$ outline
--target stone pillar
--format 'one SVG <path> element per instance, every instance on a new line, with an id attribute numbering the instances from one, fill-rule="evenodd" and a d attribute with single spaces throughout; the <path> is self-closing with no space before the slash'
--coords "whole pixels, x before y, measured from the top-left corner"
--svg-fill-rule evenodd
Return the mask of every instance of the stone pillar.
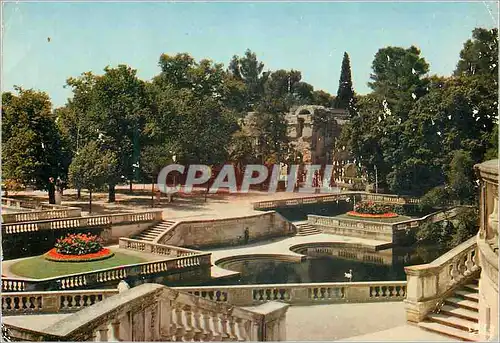
<path id="1" fill-rule="evenodd" d="M 490 340 L 495 337 L 498 337 L 498 317 L 499 313 L 498 300 L 498 225 L 498 160 L 491 160 L 475 166 L 476 171 L 480 179 L 481 190 L 480 203 L 480 228 L 477 238 L 477 243 L 479 262 L 481 269 L 481 273 L 479 283 L 479 333 L 481 340 Z"/>
<path id="2" fill-rule="evenodd" d="M 260 341 L 282 341 L 286 340 L 286 313 L 290 305 L 283 303 L 272 301 L 255 307 L 251 308 L 252 312 L 263 315 L 263 317 L 259 330 L 263 335 L 257 339 Z M 250 338 L 254 341 L 254 336 Z"/>

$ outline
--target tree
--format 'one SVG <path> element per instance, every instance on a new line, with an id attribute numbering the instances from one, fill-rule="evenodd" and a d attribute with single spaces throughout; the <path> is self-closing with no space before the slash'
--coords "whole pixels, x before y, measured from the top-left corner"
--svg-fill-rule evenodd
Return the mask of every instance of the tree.
<path id="1" fill-rule="evenodd" d="M 263 71 L 264 69 L 264 63 L 257 60 L 256 54 L 249 49 L 247 49 L 243 57 L 241 57 L 234 55 L 231 60 L 228 67 L 228 71 L 235 79 L 243 81 L 246 87 L 246 98 L 247 110 L 253 109 L 259 101 L 262 96 L 264 89 L 264 84 L 268 77 L 268 73 Z"/>
<path id="2" fill-rule="evenodd" d="M 477 191 L 476 187 L 474 185 L 475 178 L 473 168 L 474 162 L 468 152 L 461 150 L 457 150 L 453 152 L 453 157 L 450 164 L 450 168 L 447 174 L 449 186 L 451 191 L 452 199 L 467 203 L 471 203 L 472 202 Z"/>
<path id="3" fill-rule="evenodd" d="M 335 101 L 333 96 L 326 92 L 322 90 L 317 90 L 312 92 L 312 102 L 310 102 L 314 105 L 318 105 L 326 107 L 331 107 L 334 102 Z"/>
<path id="4" fill-rule="evenodd" d="M 354 94 L 353 86 L 351 76 L 351 69 L 349 55 L 345 51 L 342 63 L 341 72 L 335 105 L 336 108 L 344 109 L 348 109 L 351 104 Z"/>
<path id="5" fill-rule="evenodd" d="M 395 116 L 405 119 L 414 101 L 425 94 L 426 80 L 422 78 L 429 71 L 429 66 L 423 57 L 420 56 L 420 51 L 417 47 L 413 46 L 407 49 L 389 46 L 378 50 L 372 63 L 372 68 L 373 72 L 370 76 L 371 81 L 368 84 L 379 98 L 387 102 L 387 106 Z"/>
<path id="6" fill-rule="evenodd" d="M 68 103 L 68 107 L 76 112 L 76 120 L 69 127 L 80 129 L 85 126 L 85 133 L 82 138 L 86 141 L 98 140 L 102 142 L 104 148 L 108 149 L 116 155 L 118 162 L 115 172 L 109 179 L 108 202 L 115 202 L 115 185 L 126 177 L 129 181 L 132 189 L 132 180 L 138 178 L 139 168 L 138 164 L 140 152 L 140 147 L 143 142 L 143 134 L 145 118 L 151 110 L 151 106 L 144 82 L 138 79 L 135 70 L 125 65 L 120 65 L 115 68 L 104 67 L 104 75 L 95 76 L 90 73 L 84 73 L 79 78 L 67 80 L 73 91 L 73 99 Z M 80 134 L 77 134 L 77 142 L 80 138 Z"/>
<path id="7" fill-rule="evenodd" d="M 460 59 L 454 72 L 454 76 L 468 76 L 481 75 L 492 76 L 495 81 L 498 77 L 498 29 L 494 28 L 489 30 L 482 28 L 475 28 L 472 33 L 472 39 L 467 40 L 464 44 L 463 48 L 460 53 Z"/>
<path id="8" fill-rule="evenodd" d="M 171 147 L 159 144 L 152 144 L 154 145 L 149 145 L 143 148 L 141 152 L 141 157 L 140 161 L 142 170 L 151 178 L 151 187 L 152 193 L 151 195 L 152 207 L 154 207 L 154 185 L 157 178 L 161 170 L 166 166 L 173 162 L 173 156 Z"/>
<path id="9" fill-rule="evenodd" d="M 81 188 L 88 189 L 89 193 L 89 212 L 92 212 L 92 193 L 97 190 L 100 189 L 114 177 L 115 171 L 118 161 L 114 152 L 113 151 L 101 148 L 97 142 L 91 141 L 81 148 L 77 154 L 73 159 L 69 168 L 69 182 L 76 188 Z"/>
<path id="10" fill-rule="evenodd" d="M 67 171 L 69 160 L 66 148 L 55 123 L 55 117 L 52 112 L 50 99 L 46 93 L 33 90 L 25 90 L 20 87 L 15 87 L 17 94 L 7 93 L 2 93 L 2 111 L 3 115 L 2 130 L 2 176 L 5 181 L 9 179 L 18 183 L 34 185 L 40 189 L 46 189 L 49 177 L 64 176 Z"/>

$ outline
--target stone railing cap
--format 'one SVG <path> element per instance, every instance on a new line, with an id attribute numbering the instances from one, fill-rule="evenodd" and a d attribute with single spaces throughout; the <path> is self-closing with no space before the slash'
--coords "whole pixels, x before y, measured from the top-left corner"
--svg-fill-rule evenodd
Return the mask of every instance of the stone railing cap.
<path id="1" fill-rule="evenodd" d="M 286 311 L 290 305 L 289 304 L 275 301 L 271 301 L 257 306 L 242 307 L 245 309 L 252 312 L 264 315 L 270 315 L 279 312 Z"/>
<path id="2" fill-rule="evenodd" d="M 90 307 L 85 308 L 67 317 L 47 328 L 42 331 L 45 333 L 51 335 L 64 337 L 69 335 L 80 328 L 90 324 L 90 323 L 120 307 L 138 300 L 137 299 L 150 294 L 155 293 L 164 288 L 165 286 L 158 284 L 146 283 L 126 291 L 107 298 L 102 301 L 97 303 Z"/>

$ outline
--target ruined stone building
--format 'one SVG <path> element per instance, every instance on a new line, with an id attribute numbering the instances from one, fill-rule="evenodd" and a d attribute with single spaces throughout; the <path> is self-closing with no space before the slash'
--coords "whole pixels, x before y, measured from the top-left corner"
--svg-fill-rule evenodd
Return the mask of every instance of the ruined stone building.
<path id="1" fill-rule="evenodd" d="M 334 165 L 334 181 L 342 183 L 346 174 L 346 166 L 353 162 L 347 151 L 339 142 L 342 128 L 349 120 L 349 116 L 346 110 L 331 108 L 315 105 L 294 106 L 285 116 L 286 121 L 288 125 L 288 137 L 292 146 L 302 164 Z M 243 119 L 243 131 L 247 134 L 255 137 L 254 145 L 258 145 L 257 132 L 253 131 L 252 123 L 258 113 L 252 112 Z"/>

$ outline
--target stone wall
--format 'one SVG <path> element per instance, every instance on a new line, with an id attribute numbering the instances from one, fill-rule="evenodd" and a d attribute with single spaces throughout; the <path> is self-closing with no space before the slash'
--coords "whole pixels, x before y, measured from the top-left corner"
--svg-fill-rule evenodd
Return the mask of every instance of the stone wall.
<path id="1" fill-rule="evenodd" d="M 158 240 L 158 243 L 179 246 L 196 248 L 229 245 L 238 245 L 248 243 L 273 237 L 281 237 L 291 235 L 295 233 L 294 227 L 280 215 L 273 211 L 255 215 L 224 219 L 189 221 L 183 221 L 174 226 L 169 232 Z M 245 231 L 248 230 L 248 242 L 245 241 Z"/>

